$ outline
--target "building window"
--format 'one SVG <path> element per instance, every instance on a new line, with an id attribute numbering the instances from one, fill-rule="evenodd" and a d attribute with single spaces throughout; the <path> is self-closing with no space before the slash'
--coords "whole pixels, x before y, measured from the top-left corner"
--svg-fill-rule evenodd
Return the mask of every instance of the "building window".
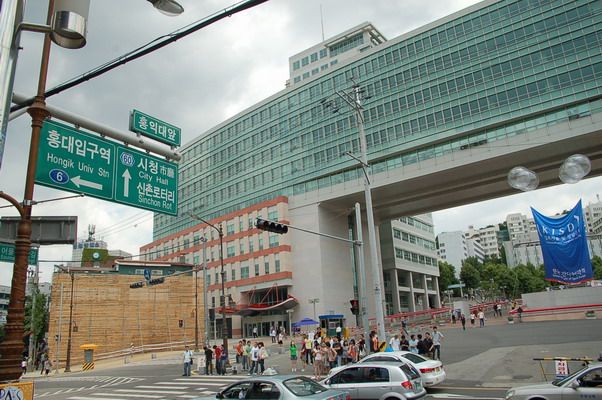
<path id="1" fill-rule="evenodd" d="M 235 255 L 235 247 L 234 245 L 230 245 L 228 246 L 227 247 L 227 257 L 234 257 Z"/>
<path id="2" fill-rule="evenodd" d="M 258 245 L 258 249 L 261 250 L 263 250 L 264 246 L 263 248 L 263 238 L 261 237 L 259 237 Z"/>
<path id="3" fill-rule="evenodd" d="M 217 284 L 219 281 L 219 273 L 217 272 L 215 272 L 215 277 L 214 282 Z"/>
<path id="4" fill-rule="evenodd" d="M 275 272 L 280 272 L 281 269 L 280 264 L 279 256 L 277 253 L 275 256 Z"/>
<path id="5" fill-rule="evenodd" d="M 296 60 L 298 61 L 294 61 L 293 64 L 293 70 L 298 70 L 300 67 L 300 61 Z"/>
<path id="6" fill-rule="evenodd" d="M 327 49 L 321 49 L 319 53 L 319 57 L 322 58 L 326 57 L 327 55 Z"/>
<path id="7" fill-rule="evenodd" d="M 242 218 L 240 218 L 239 223 L 239 230 L 241 233 L 244 229 L 244 222 Z"/>
<path id="8" fill-rule="evenodd" d="M 236 280 L 236 271 L 237 270 L 233 269 L 231 271 L 231 279 L 232 281 Z"/>
<path id="9" fill-rule="evenodd" d="M 239 245 L 239 254 L 244 254 L 244 243 L 241 241 Z"/>
<path id="10" fill-rule="evenodd" d="M 313 53 L 312 55 L 311 53 L 310 60 L 312 63 L 317 61 L 318 59 L 318 53 Z"/>
<path id="11" fill-rule="evenodd" d="M 278 236 L 276 235 L 271 235 L 273 236 L 269 236 L 269 246 L 270 248 L 275 247 L 277 247 L 279 244 Z"/>
<path id="12" fill-rule="evenodd" d="M 207 285 L 209 286 L 211 283 L 211 275 L 209 274 L 206 275 L 207 279 Z"/>
<path id="13" fill-rule="evenodd" d="M 227 235 L 231 235 L 234 234 L 235 230 L 234 223 L 228 223 L 227 226 Z"/>
<path id="14" fill-rule="evenodd" d="M 270 272 L 270 268 L 269 261 L 265 261 L 264 264 L 264 270 L 265 274 L 269 274 Z"/>
<path id="15" fill-rule="evenodd" d="M 301 65 L 304 66 L 308 65 L 309 63 L 309 57 L 304 57 L 301 61 Z"/>
<path id="16" fill-rule="evenodd" d="M 255 276 L 259 276 L 259 264 L 255 264 Z"/>
<path id="17" fill-rule="evenodd" d="M 254 240 L 251 238 L 249 238 L 249 251 L 251 254 L 254 250 Z"/>
<path id="18" fill-rule="evenodd" d="M 248 266 L 244 266 L 242 267 L 241 268 L 241 279 L 245 279 L 249 277 L 249 268 Z"/>

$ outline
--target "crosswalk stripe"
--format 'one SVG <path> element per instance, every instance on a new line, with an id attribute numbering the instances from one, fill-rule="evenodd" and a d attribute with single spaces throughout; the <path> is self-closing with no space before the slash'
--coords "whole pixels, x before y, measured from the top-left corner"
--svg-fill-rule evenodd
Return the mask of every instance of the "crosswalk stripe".
<path id="1" fill-rule="evenodd" d="M 123 398 L 115 397 L 98 397 L 82 396 L 78 396 L 76 397 L 70 397 L 67 399 L 72 400 L 124 400 Z"/>
<path id="2" fill-rule="evenodd" d="M 202 386 L 207 384 L 203 382 L 157 382 L 154 384 L 163 385 L 161 384 L 172 385 L 198 385 Z"/>
<path id="3" fill-rule="evenodd" d="M 182 387 L 178 386 L 174 386 L 162 385 L 164 386 L 158 385 L 141 385 L 139 386 L 135 386 L 135 388 L 148 389 L 175 389 L 184 390 L 189 388 L 186 386 Z"/>
<path id="4" fill-rule="evenodd" d="M 177 397 L 181 398 L 196 398 L 199 396 L 191 395 L 181 395 Z"/>
<path id="5" fill-rule="evenodd" d="M 202 377 L 204 378 L 198 377 L 200 378 L 177 378 L 174 380 L 179 381 L 209 381 L 213 382 L 218 381 L 231 382 L 238 381 L 244 379 L 243 377 L 222 377 L 218 378 L 206 377 Z"/>
<path id="6" fill-rule="evenodd" d="M 126 392 L 141 393 L 154 394 L 152 393 L 171 394 L 175 395 L 180 394 L 186 394 L 186 392 L 184 391 L 176 391 L 156 390 L 152 390 L 132 389 L 117 389 L 114 391 L 119 392 Z"/>
<path id="7" fill-rule="evenodd" d="M 119 395 L 119 396 L 126 397 L 145 398 L 161 398 L 164 396 L 160 395 L 154 395 L 134 394 L 128 394 L 124 393 Z M 115 394 L 109 393 L 92 393 L 92 395 L 99 396 L 112 396 Z"/>

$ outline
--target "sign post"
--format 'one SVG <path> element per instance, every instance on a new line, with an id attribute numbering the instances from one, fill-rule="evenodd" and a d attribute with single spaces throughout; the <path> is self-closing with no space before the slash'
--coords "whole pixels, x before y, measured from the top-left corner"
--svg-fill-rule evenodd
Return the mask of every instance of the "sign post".
<path id="1" fill-rule="evenodd" d="M 112 201 L 171 215 L 177 215 L 177 189 L 178 169 L 177 165 L 164 160 L 103 139 L 53 121 L 45 121 L 42 130 L 35 182 L 42 185 Z"/>

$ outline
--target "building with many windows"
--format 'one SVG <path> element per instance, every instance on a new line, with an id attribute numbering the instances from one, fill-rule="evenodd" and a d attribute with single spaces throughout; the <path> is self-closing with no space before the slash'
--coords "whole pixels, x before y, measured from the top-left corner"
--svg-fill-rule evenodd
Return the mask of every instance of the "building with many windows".
<path id="1" fill-rule="evenodd" d="M 431 213 L 412 217 L 403 217 L 380 225 L 381 250 L 383 266 L 385 301 L 387 314 L 397 314 L 403 312 L 413 312 L 431 308 L 437 308 L 441 306 L 441 301 L 438 286 L 439 271 L 432 217 Z"/>
<path id="2" fill-rule="evenodd" d="M 349 301 L 357 292 L 357 267 L 353 249 L 348 245 L 294 230 L 279 236 L 258 231 L 249 220 L 275 212 L 279 221 L 346 238 L 354 233 L 353 202 L 361 200 L 363 171 L 347 153 L 360 153 L 356 116 L 336 93 L 351 88 L 351 77 L 370 98 L 363 103 L 363 118 L 375 200 L 379 208 L 377 225 L 402 216 L 427 212 L 434 198 L 448 201 L 464 191 L 464 200 L 507 193 L 502 188 L 485 193 L 491 179 L 501 175 L 498 162 L 485 163 L 486 157 L 507 150 L 501 158 L 507 161 L 518 151 L 526 152 L 542 140 L 526 140 L 531 135 L 540 135 L 548 140 L 577 140 L 579 135 L 595 135 L 600 131 L 602 108 L 602 11 L 599 1 L 511 0 L 499 1 L 487 0 L 387 41 L 374 29 L 363 25 L 331 40 L 340 40 L 338 62 L 314 74 L 310 61 L 314 52 L 319 66 L 322 48 L 327 50 L 323 61 L 333 56 L 330 38 L 301 54 L 301 62 L 309 54 L 308 64 L 295 84 L 295 55 L 292 59 L 290 86 L 201 134 L 182 148 L 178 195 L 178 216 L 154 214 L 154 240 L 142 249 L 146 259 L 197 261 L 203 245 L 194 236 L 207 238 L 206 248 L 212 279 L 209 292 L 219 308 L 220 275 L 237 306 L 230 318 L 234 330 L 244 334 L 249 325 L 287 324 L 291 306 L 293 319 L 312 315 L 328 325 L 332 316 L 349 322 L 355 319 L 349 312 Z M 437 195 L 436 188 L 461 179 L 457 168 L 440 180 L 415 178 L 411 185 L 395 185 L 417 171 L 447 171 L 463 162 L 474 190 L 458 190 L 462 182 Z M 224 276 L 220 273 L 219 242 L 213 229 L 189 216 L 191 212 L 224 229 Z M 409 200 L 400 202 L 402 190 L 422 189 Z M 394 250 L 380 248 L 378 258 L 384 266 L 384 254 Z M 368 312 L 374 311 L 373 296 L 369 296 Z M 334 107 L 326 108 L 322 100 L 333 101 Z M 548 139 L 570 132 L 570 138 Z M 423 274 L 427 275 L 430 267 L 425 264 Z"/>

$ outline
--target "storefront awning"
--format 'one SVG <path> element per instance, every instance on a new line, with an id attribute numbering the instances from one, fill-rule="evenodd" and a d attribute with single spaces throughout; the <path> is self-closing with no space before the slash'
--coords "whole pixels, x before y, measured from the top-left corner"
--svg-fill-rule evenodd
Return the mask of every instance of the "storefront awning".
<path id="1" fill-rule="evenodd" d="M 240 305 L 237 314 L 243 316 L 250 316 L 259 315 L 268 311 L 285 311 L 293 308 L 299 304 L 297 299 L 290 295 L 288 298 L 278 303 L 272 304 L 258 304 Z"/>

